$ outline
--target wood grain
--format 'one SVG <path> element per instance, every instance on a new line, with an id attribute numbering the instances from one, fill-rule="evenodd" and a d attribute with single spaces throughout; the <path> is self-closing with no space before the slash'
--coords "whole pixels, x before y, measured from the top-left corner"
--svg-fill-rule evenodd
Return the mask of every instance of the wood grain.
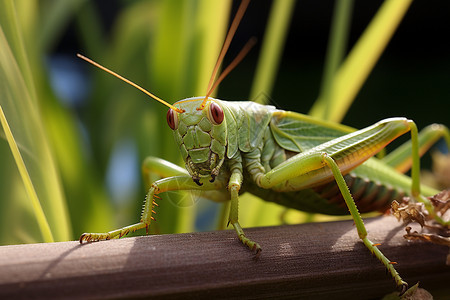
<path id="1" fill-rule="evenodd" d="M 239 243 L 232 230 L 186 234 L 134 237 L 81 245 L 76 241 L 44 244 L 0 246 L 0 299 L 82 299 L 139 298 L 144 297 L 180 299 L 287 298 L 342 299 L 351 297 L 359 299 L 380 297 L 395 290 L 393 280 L 385 274 L 384 267 L 375 259 L 358 239 L 352 221 L 321 223 L 246 229 L 247 235 L 260 243 L 263 249 L 259 260 L 254 260 L 252 254 Z M 404 227 L 392 217 L 380 217 L 366 220 L 369 236 L 374 243 L 382 243 L 379 247 L 387 257 L 398 262 L 397 269 L 407 282 L 414 284 L 420 280 L 422 286 L 432 293 L 450 295 L 450 267 L 445 265 L 448 247 L 416 242 L 409 242 L 403 239 Z"/>

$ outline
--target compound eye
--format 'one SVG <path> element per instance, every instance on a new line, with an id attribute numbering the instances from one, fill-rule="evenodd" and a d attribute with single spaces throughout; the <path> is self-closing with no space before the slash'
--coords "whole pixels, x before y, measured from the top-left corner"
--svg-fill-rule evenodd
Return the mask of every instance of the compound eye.
<path id="1" fill-rule="evenodd" d="M 209 119 L 216 125 L 218 125 L 222 123 L 224 118 L 224 113 L 221 107 L 217 104 L 213 102 L 209 105 L 209 114 L 210 118 Z"/>
<path id="2" fill-rule="evenodd" d="M 176 112 L 171 109 L 169 109 L 167 113 L 167 122 L 169 126 L 172 130 L 176 130 L 178 127 L 178 117 L 177 112 Z"/>

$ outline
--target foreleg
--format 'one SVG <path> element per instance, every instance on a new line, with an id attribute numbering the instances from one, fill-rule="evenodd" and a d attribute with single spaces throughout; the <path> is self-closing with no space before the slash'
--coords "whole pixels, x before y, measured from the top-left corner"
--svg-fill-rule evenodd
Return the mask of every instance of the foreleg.
<path id="1" fill-rule="evenodd" d="M 261 252 L 261 248 L 259 244 L 247 238 L 242 228 L 239 223 L 238 218 L 238 212 L 239 200 L 238 196 L 241 185 L 243 180 L 241 171 L 233 172 L 233 173 L 230 179 L 228 188 L 230 192 L 231 198 L 231 203 L 229 215 L 229 223 L 231 223 L 235 230 L 238 236 L 239 240 L 251 250 L 256 252 L 257 258 Z"/>
<path id="2" fill-rule="evenodd" d="M 80 238 L 80 243 L 84 242 L 88 242 L 118 238 L 140 229 L 146 228 L 147 230 L 152 220 L 153 220 L 154 208 L 156 205 L 156 199 L 158 194 L 168 191 L 191 190 L 199 190 L 214 191 L 225 188 L 223 184 L 219 181 L 212 183 L 205 181 L 204 185 L 201 187 L 194 183 L 192 179 L 185 170 L 175 165 L 163 160 L 155 158 L 148 158 L 144 164 L 143 169 L 144 177 L 149 178 L 150 174 L 152 170 L 158 170 L 158 176 L 165 176 L 178 175 L 171 177 L 160 179 L 150 184 L 141 215 L 140 222 L 112 231 L 103 233 L 83 233 Z"/>

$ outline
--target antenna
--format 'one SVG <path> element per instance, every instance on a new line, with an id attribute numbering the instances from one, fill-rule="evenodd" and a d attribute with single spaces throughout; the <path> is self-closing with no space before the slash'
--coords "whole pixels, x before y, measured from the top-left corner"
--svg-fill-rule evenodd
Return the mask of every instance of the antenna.
<path id="1" fill-rule="evenodd" d="M 140 86 L 131 81 L 116 73 L 105 67 L 86 57 L 80 54 L 77 54 L 78 57 L 105 71 L 110 74 L 133 86 L 149 96 L 154 99 L 165 105 L 175 111 L 179 113 L 183 113 L 185 111 L 184 110 L 177 108 L 149 92 Z"/>
<path id="2" fill-rule="evenodd" d="M 232 70 L 237 66 L 248 53 L 255 44 L 257 39 L 253 36 L 246 44 L 239 53 L 223 72 L 221 73 L 219 77 L 215 82 L 214 84 L 208 92 L 205 97 L 205 99 L 207 99 L 215 89 Z"/>
<path id="3" fill-rule="evenodd" d="M 249 4 L 250 0 L 243 0 L 240 5 L 231 25 L 226 37 L 212 74 L 209 82 L 207 90 L 207 94 L 201 105 L 196 110 L 202 110 L 205 106 L 207 100 L 212 91 L 216 88 L 218 84 L 213 84 L 215 78 L 222 62 L 236 31 Z M 236 64 L 241 60 L 250 49 L 248 49 L 243 56 L 239 60 Z M 234 65 L 228 72 L 227 74 L 235 67 Z M 242 53 L 245 48 L 244 48 L 238 56 Z"/>

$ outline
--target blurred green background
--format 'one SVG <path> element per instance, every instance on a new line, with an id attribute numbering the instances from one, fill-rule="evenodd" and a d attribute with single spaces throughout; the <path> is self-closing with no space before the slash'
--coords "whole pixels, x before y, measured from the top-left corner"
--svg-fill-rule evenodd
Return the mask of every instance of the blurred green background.
<path id="1" fill-rule="evenodd" d="M 234 15 L 239 1 L 155 1 L 100 1 L 0 0 L 0 101 L 33 183 L 53 238 L 44 238 L 36 218 L 36 210 L 26 192 L 2 128 L 0 142 L 0 244 L 8 244 L 77 239 L 81 233 L 106 231 L 137 222 L 146 191 L 140 173 L 142 159 L 150 155 L 182 163 L 165 119 L 167 108 L 102 71 L 91 66 L 76 57 L 76 52 L 85 55 L 137 83 L 170 103 L 186 97 L 204 95 L 211 72 L 229 24 L 229 14 Z M 322 98 L 327 88 L 324 72 L 332 64 L 326 56 L 335 5 L 334 1 L 267 1 L 257 0 L 250 4 L 225 61 L 226 66 L 252 35 L 258 37 L 258 44 L 237 68 L 220 86 L 216 96 L 225 100 L 266 100 L 282 109 L 307 113 L 318 98 Z M 384 52 L 357 95 L 342 123 L 360 128 L 387 117 L 402 116 L 415 120 L 420 128 L 434 122 L 449 125 L 450 99 L 450 48 L 446 41 L 450 31 L 450 3 L 442 1 L 415 1 L 410 7 Z M 159 233 L 185 232 L 216 229 L 220 206 L 208 201 L 179 205 L 163 196 L 152 231 Z M 344 56 L 356 43 L 384 1 L 354 2 L 344 0 L 349 6 L 341 16 L 349 25 L 339 46 Z M 242 226 L 279 225 L 282 208 L 246 197 L 241 202 L 240 217 Z M 263 47 L 273 50 L 272 63 L 259 59 Z M 289 221 L 301 222 L 301 214 L 293 214 Z M 272 75 L 256 84 L 254 77 Z M 269 27 L 276 31 L 272 36 L 267 33 Z M 337 55 L 337 65 L 343 60 Z"/>

